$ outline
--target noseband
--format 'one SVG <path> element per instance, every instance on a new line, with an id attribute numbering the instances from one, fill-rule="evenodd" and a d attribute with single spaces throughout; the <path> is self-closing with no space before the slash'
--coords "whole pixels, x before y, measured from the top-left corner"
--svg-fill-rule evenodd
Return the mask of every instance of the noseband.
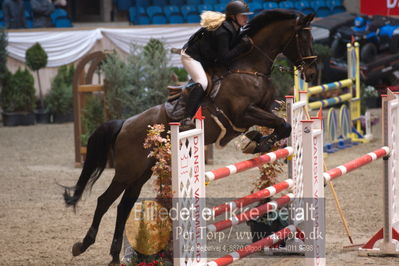
<path id="1" fill-rule="evenodd" d="M 310 27 L 303 27 L 298 31 L 296 32 L 295 33 L 296 44 L 297 50 L 299 56 L 299 60 L 295 63 L 296 68 L 300 71 L 302 71 L 307 67 L 311 65 L 316 62 L 317 58 L 317 56 L 315 55 L 306 56 L 302 56 L 302 52 L 300 48 L 299 35 L 299 31 L 305 31 L 306 30 L 311 31 L 312 28 Z M 291 39 L 289 43 L 293 40 Z M 306 61 L 309 61 L 307 64 Z M 300 62 L 299 63 L 299 64 L 296 63 Z"/>

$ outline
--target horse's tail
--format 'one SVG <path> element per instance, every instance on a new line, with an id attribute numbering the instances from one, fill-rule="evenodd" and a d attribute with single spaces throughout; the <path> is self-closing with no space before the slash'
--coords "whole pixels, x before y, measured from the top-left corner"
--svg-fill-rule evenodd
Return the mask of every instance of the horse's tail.
<path id="1" fill-rule="evenodd" d="M 87 185 L 91 188 L 101 175 L 106 166 L 109 153 L 114 144 L 123 124 L 124 120 L 111 120 L 100 125 L 90 137 L 88 141 L 86 158 L 83 167 L 81 174 L 75 187 L 65 187 L 64 195 L 64 199 L 67 206 L 75 206 L 80 199 Z M 74 190 L 73 195 L 71 195 L 71 190 Z"/>

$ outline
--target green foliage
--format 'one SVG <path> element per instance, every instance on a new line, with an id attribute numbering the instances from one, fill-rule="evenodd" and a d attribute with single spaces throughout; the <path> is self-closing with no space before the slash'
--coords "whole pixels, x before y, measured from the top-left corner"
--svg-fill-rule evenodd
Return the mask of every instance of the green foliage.
<path id="1" fill-rule="evenodd" d="M 109 119 L 117 119 L 124 118 L 128 117 L 130 113 L 138 111 L 134 109 L 138 107 L 131 105 L 132 98 L 134 92 L 138 97 L 141 93 L 137 90 L 133 90 L 132 85 L 132 69 L 116 52 L 107 56 L 102 64 L 102 69 L 105 75 L 105 86 L 106 90 L 105 103 L 107 110 L 107 114 Z"/>
<path id="2" fill-rule="evenodd" d="M 3 110 L 7 112 L 32 112 L 35 107 L 35 96 L 34 79 L 31 73 L 26 69 L 24 70 L 18 69 L 16 73 L 12 74 L 7 71 L 4 79 L 5 81 L 4 86 L 1 92 L 1 105 Z"/>
<path id="3" fill-rule="evenodd" d="M 0 89 L 4 83 L 4 80 L 7 75 L 8 75 L 7 62 L 7 58 L 8 54 L 6 48 L 8 44 L 7 35 L 6 30 L 5 32 L 4 28 L 0 28 Z"/>
<path id="4" fill-rule="evenodd" d="M 35 71 L 40 69 L 46 67 L 48 57 L 46 52 L 45 51 L 39 43 L 35 43 L 33 46 L 26 50 L 26 54 L 25 57 L 27 66 L 32 70 Z"/>
<path id="5" fill-rule="evenodd" d="M 115 119 L 126 118 L 141 112 L 151 107 L 164 102 L 168 93 L 166 88 L 172 81 L 172 71 L 169 65 L 169 60 L 166 50 L 161 42 L 157 40 L 151 39 L 147 45 L 143 47 L 136 45 L 131 45 L 131 52 L 126 60 L 116 53 L 107 56 L 101 67 L 105 76 L 106 93 L 105 104 L 107 107 L 107 113 L 110 119 Z"/>
<path id="6" fill-rule="evenodd" d="M 290 93 L 290 89 L 294 86 L 293 74 L 289 72 L 284 72 L 279 70 L 278 67 L 274 67 L 271 74 L 272 83 L 277 92 L 276 98 L 280 99 L 284 99 L 284 97 Z M 281 66 L 285 68 L 287 67 L 291 67 L 291 66 L 290 62 L 286 59 L 276 59 L 275 64 L 277 66 Z"/>
<path id="7" fill-rule="evenodd" d="M 143 63 L 145 92 L 144 93 L 144 102 L 148 105 L 143 106 L 144 110 L 148 108 L 161 103 L 165 101 L 168 93 L 166 88 L 172 81 L 172 72 L 169 66 L 169 59 L 167 56 L 167 52 L 162 42 L 158 40 L 154 39 L 150 39 L 148 43 L 143 48 L 143 57 L 142 59 Z"/>
<path id="8" fill-rule="evenodd" d="M 87 98 L 86 104 L 83 110 L 82 121 L 84 135 L 83 133 L 81 137 L 81 141 L 82 145 L 86 146 L 89 138 L 94 132 L 96 128 L 104 122 L 103 103 L 101 98 L 97 95 L 92 95 Z"/>
<path id="9" fill-rule="evenodd" d="M 184 68 L 172 67 L 171 70 L 175 73 L 178 78 L 178 81 L 183 82 L 188 81 L 188 74 L 186 70 Z"/>
<path id="10" fill-rule="evenodd" d="M 57 87 L 63 84 L 67 84 L 66 85 L 71 87 L 72 90 L 73 77 L 75 72 L 75 68 L 73 64 L 69 65 L 65 65 L 58 68 L 57 74 L 54 79 L 52 83 L 52 88 Z"/>
<path id="11" fill-rule="evenodd" d="M 73 103 L 72 82 L 75 69 L 73 65 L 68 66 L 62 66 L 59 68 L 56 76 L 52 82 L 51 90 L 46 96 L 45 101 L 47 109 L 50 113 L 65 114 L 71 113 L 73 108 Z"/>
<path id="12" fill-rule="evenodd" d="M 157 57 L 160 57 L 161 59 L 166 58 L 166 53 L 167 53 L 163 43 L 160 40 L 151 38 L 148 42 L 143 48 L 143 54 L 146 59 L 147 59 L 149 64 L 153 64 L 153 65 L 158 61 Z"/>
<path id="13" fill-rule="evenodd" d="M 72 112 L 73 106 L 73 97 L 71 88 L 66 84 L 62 83 L 56 87 L 52 87 L 50 91 L 46 96 L 45 101 L 46 107 L 49 112 L 53 114 L 67 114 Z"/>
<path id="14" fill-rule="evenodd" d="M 316 56 L 318 56 L 319 61 L 323 61 L 331 57 L 331 50 L 329 46 L 324 45 L 316 43 L 313 44 L 313 49 L 315 53 Z"/>

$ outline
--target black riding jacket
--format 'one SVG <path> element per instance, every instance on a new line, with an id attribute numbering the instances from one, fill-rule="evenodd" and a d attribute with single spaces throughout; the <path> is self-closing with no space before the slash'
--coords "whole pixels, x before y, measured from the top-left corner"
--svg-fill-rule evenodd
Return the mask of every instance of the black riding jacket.
<path id="1" fill-rule="evenodd" d="M 224 65 L 229 64 L 233 59 L 251 48 L 251 43 L 246 39 L 242 39 L 240 33 L 240 29 L 236 29 L 233 24 L 233 22 L 228 21 L 224 21 L 220 27 L 213 31 L 209 31 L 204 28 L 202 28 L 192 35 L 189 40 L 184 46 L 185 52 L 194 59 L 200 62 L 203 66 Z"/>

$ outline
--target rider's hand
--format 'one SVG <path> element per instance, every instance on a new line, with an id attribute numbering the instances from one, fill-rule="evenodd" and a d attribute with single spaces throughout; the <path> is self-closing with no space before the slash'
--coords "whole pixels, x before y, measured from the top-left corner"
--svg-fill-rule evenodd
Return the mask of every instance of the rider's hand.
<path id="1" fill-rule="evenodd" d="M 243 44 L 247 47 L 251 47 L 253 44 L 253 42 L 251 38 L 245 35 L 245 36 L 242 37 L 241 40 Z"/>

